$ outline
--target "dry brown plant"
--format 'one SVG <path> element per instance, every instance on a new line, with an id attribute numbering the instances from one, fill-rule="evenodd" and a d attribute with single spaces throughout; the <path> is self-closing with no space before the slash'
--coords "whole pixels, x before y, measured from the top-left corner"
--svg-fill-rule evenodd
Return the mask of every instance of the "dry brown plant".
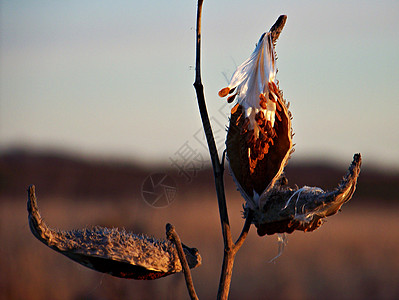
<path id="1" fill-rule="evenodd" d="M 320 227 L 325 218 L 338 212 L 344 203 L 350 200 L 355 190 L 361 163 L 361 154 L 355 154 L 347 173 L 335 190 L 326 192 L 317 187 L 289 188 L 284 174 L 284 169 L 293 151 L 291 119 L 292 114 L 276 79 L 275 54 L 275 45 L 286 22 L 287 16 L 280 16 L 270 30 L 262 35 L 254 52 L 248 60 L 238 67 L 229 86 L 219 91 L 219 96 L 227 98 L 228 103 L 237 102 L 232 109 L 226 142 L 226 149 L 220 160 L 207 111 L 201 76 L 201 21 L 203 0 L 199 0 L 197 9 L 195 89 L 202 122 L 206 137 L 213 169 L 224 247 L 220 279 L 217 299 L 228 299 L 235 257 L 243 244 L 252 225 L 256 225 L 258 236 L 291 233 L 295 230 L 312 231 Z M 188 247 L 181 243 L 180 239 L 173 225 L 166 224 L 166 240 L 156 239 L 145 234 L 136 234 L 114 228 L 97 227 L 68 231 L 53 230 L 44 222 L 38 210 L 35 188 L 32 184 L 28 190 L 28 215 L 30 228 L 35 237 L 52 249 L 89 268 L 118 277 L 145 280 L 153 280 L 183 271 L 190 299 L 198 299 L 189 268 L 201 266 L 201 257 L 197 249 Z M 227 158 L 230 172 L 245 202 L 244 209 L 244 222 L 241 233 L 234 243 L 231 232 L 223 181 L 225 158 Z"/>

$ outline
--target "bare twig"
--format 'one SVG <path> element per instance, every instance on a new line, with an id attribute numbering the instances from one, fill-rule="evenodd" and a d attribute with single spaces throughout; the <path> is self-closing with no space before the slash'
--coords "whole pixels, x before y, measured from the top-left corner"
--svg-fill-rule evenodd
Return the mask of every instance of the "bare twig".
<path id="1" fill-rule="evenodd" d="M 224 255 L 222 268 L 217 299 L 227 299 L 229 292 L 235 255 L 243 243 L 246 237 L 251 224 L 250 218 L 247 219 L 242 232 L 236 244 L 233 243 L 231 233 L 228 215 L 224 189 L 223 172 L 224 174 L 224 158 L 220 163 L 218 153 L 214 139 L 212 130 L 207 111 L 201 77 L 201 62 L 200 58 L 201 54 L 201 20 L 203 0 L 198 0 L 197 19 L 196 44 L 196 73 L 194 87 L 196 91 L 199 109 L 208 145 L 214 173 L 215 183 L 219 209 L 224 245 Z"/>
<path id="2" fill-rule="evenodd" d="M 230 247 L 227 245 L 225 245 L 224 255 L 221 275 L 217 299 L 227 299 L 229 293 L 235 256 L 243 244 L 246 238 L 252 223 L 252 213 L 250 210 L 245 222 L 241 233 L 235 244 Z"/>
<path id="3" fill-rule="evenodd" d="M 222 170 L 224 171 L 225 160 L 226 156 L 227 150 L 225 149 L 222 154 L 221 163 Z"/>
<path id="4" fill-rule="evenodd" d="M 246 238 L 253 220 L 253 211 L 249 209 L 244 226 L 241 233 L 239 237 L 235 243 L 234 247 L 234 251 L 237 252 L 241 247 Z"/>
<path id="5" fill-rule="evenodd" d="M 201 27 L 201 17 L 203 0 L 198 0 L 197 23 L 196 53 L 196 75 L 194 85 L 197 95 L 198 104 L 201 117 L 207 141 L 213 168 L 220 215 L 223 235 L 225 245 L 232 247 L 233 245 L 230 228 L 225 197 L 223 178 L 223 169 L 220 163 L 218 153 L 214 139 L 213 134 L 208 115 L 204 96 L 203 87 L 201 79 L 200 62 Z"/>
<path id="6" fill-rule="evenodd" d="M 194 85 L 196 91 L 199 109 L 207 141 L 211 159 L 214 173 L 215 183 L 219 209 L 224 245 L 224 256 L 219 287 L 218 294 L 218 299 L 227 299 L 230 286 L 232 271 L 234 256 L 232 252 L 233 245 L 225 197 L 223 178 L 223 169 L 220 163 L 219 158 L 210 123 L 205 102 L 203 87 L 201 79 L 201 62 L 200 58 L 201 50 L 201 20 L 203 0 L 198 0 L 197 19 L 196 42 L 196 75 Z"/>
<path id="7" fill-rule="evenodd" d="M 191 299 L 198 300 L 195 290 L 191 275 L 190 269 L 184 253 L 182 245 L 179 237 L 175 230 L 174 226 L 168 223 L 166 226 L 166 232 L 167 238 L 173 242 L 175 244 L 178 255 L 182 266 L 187 288 Z"/>

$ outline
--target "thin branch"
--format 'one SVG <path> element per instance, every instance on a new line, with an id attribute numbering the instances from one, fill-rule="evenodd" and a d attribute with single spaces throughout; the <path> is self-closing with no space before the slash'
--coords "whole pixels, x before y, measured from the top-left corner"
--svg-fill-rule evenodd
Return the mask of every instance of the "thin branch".
<path id="1" fill-rule="evenodd" d="M 222 164 L 219 160 L 219 157 L 214 139 L 212 130 L 207 111 L 201 77 L 201 21 L 203 0 L 198 0 L 197 19 L 196 44 L 196 75 L 194 85 L 196 91 L 199 109 L 208 145 L 214 173 L 216 190 L 217 196 L 224 243 L 224 254 L 217 299 L 227 299 L 229 292 L 235 255 L 243 243 L 251 225 L 251 220 L 249 217 L 245 222 L 243 230 L 236 244 L 233 243 L 231 233 L 225 196 L 223 176 L 224 170 L 224 154 L 222 158 Z"/>
<path id="2" fill-rule="evenodd" d="M 252 223 L 253 216 L 253 212 L 254 211 L 250 210 L 249 211 L 245 221 L 242 231 L 239 237 L 235 243 L 234 247 L 234 251 L 237 252 L 241 247 L 245 240 L 247 236 Z"/>
<path id="3" fill-rule="evenodd" d="M 208 145 L 214 173 L 216 190 L 219 208 L 219 212 L 221 221 L 222 231 L 225 247 L 231 248 L 233 245 L 225 197 L 223 177 L 223 170 L 221 166 L 212 130 L 207 111 L 201 77 L 201 63 L 200 59 L 201 49 L 201 20 L 203 0 L 198 1 L 197 19 L 196 42 L 196 75 L 194 85 L 196 91 L 199 109 Z"/>
<path id="4" fill-rule="evenodd" d="M 196 33 L 196 74 L 194 86 L 197 84 L 201 84 L 202 86 L 201 79 L 201 72 L 200 68 L 201 64 L 201 46 L 200 48 L 201 40 L 201 24 L 202 10 L 203 0 L 198 0 L 197 14 Z"/>
<path id="5" fill-rule="evenodd" d="M 219 287 L 217 299 L 227 299 L 229 293 L 235 256 L 236 254 L 243 244 L 247 236 L 252 223 L 252 211 L 250 211 L 247 217 L 245 222 L 241 233 L 235 244 L 229 249 L 225 249 L 224 254 L 222 269 L 221 277 Z"/>
<path id="6" fill-rule="evenodd" d="M 234 262 L 235 254 L 232 249 L 228 250 L 225 250 L 224 253 L 222 268 L 217 297 L 218 300 L 227 300 L 228 298 L 230 287 Z"/>
<path id="7" fill-rule="evenodd" d="M 225 161 L 227 150 L 228 149 L 225 149 L 222 154 L 221 162 L 220 162 L 222 170 L 224 170 Z"/>
<path id="8" fill-rule="evenodd" d="M 198 300 L 195 290 L 189 266 L 185 256 L 181 242 L 179 237 L 175 230 L 174 226 L 168 223 L 166 226 L 166 232 L 167 238 L 173 242 L 175 244 L 178 255 L 182 266 L 187 288 L 191 299 L 194 300 Z"/>

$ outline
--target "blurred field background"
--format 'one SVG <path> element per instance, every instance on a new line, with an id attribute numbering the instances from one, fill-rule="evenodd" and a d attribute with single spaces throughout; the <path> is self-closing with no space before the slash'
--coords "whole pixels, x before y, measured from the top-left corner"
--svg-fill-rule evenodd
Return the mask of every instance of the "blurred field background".
<path id="1" fill-rule="evenodd" d="M 23 151 L 7 151 L 0 155 L 0 299 L 188 299 L 183 276 L 179 274 L 149 282 L 121 279 L 90 270 L 55 252 L 38 241 L 30 232 L 27 220 L 26 201 L 26 187 L 35 183 L 40 212 L 50 227 L 66 230 L 95 225 L 124 228 L 135 233 L 142 232 L 160 238 L 165 238 L 165 223 L 174 224 L 184 244 L 200 249 L 204 265 L 192 271 L 198 295 L 202 299 L 215 299 L 222 261 L 222 237 L 211 171 L 205 168 L 196 174 L 190 183 L 173 169 L 162 170 L 173 177 L 177 185 L 176 199 L 169 207 L 156 209 L 146 204 L 141 197 L 141 186 L 145 178 L 155 170 L 136 164 L 121 161 L 95 160 L 61 154 Z M 352 200 L 343 207 L 343 211 L 332 217 L 319 229 L 312 233 L 296 232 L 288 236 L 288 243 L 281 257 L 273 263 L 268 262 L 277 254 L 278 246 L 276 236 L 259 238 L 252 227 L 247 240 L 237 256 L 229 299 L 399 299 L 399 208 L 398 195 L 399 173 L 385 173 L 369 167 L 362 169 L 357 190 Z M 331 190 L 346 172 L 345 168 L 314 162 L 288 164 L 286 171 L 290 184 L 317 186 Z M 234 237 L 238 236 L 243 222 L 241 215 L 242 200 L 226 171 L 226 188 L 230 220 Z"/>
<path id="2" fill-rule="evenodd" d="M 95 225 L 124 228 L 164 239 L 166 222 L 174 224 L 183 242 L 199 249 L 203 259 L 203 265 L 192 272 L 200 299 L 215 299 L 222 261 L 222 240 L 212 172 L 203 165 L 190 182 L 169 163 L 187 142 L 208 163 L 208 156 L 192 84 L 194 80 L 195 1 L 38 1 L 0 1 L 0 299 L 85 299 L 92 300 L 125 299 L 188 299 L 182 274 L 148 282 L 119 279 L 90 270 L 51 250 L 34 238 L 27 223 L 26 190 L 29 184 L 35 184 L 41 213 L 50 227 L 66 230 Z M 225 131 L 231 107 L 217 96 L 217 92 L 226 85 L 236 66 L 248 57 L 261 33 L 270 27 L 280 14 L 288 14 L 287 24 L 277 44 L 279 79 L 286 99 L 291 102 L 296 153 L 286 169 L 289 184 L 316 186 L 326 189 L 333 189 L 345 173 L 353 153 L 360 150 L 365 157 L 358 187 L 353 199 L 315 233 L 292 233 L 283 255 L 274 263 L 267 262 L 277 254 L 278 245 L 276 236 L 259 238 L 253 228 L 237 257 L 229 299 L 399 299 L 399 162 L 396 155 L 399 144 L 398 126 L 399 70 L 399 1 L 262 1 L 205 1 L 203 16 L 202 70 L 208 109 L 218 149 L 224 149 Z M 169 174 L 177 183 L 176 199 L 169 207 L 156 209 L 144 203 L 141 193 L 142 182 L 154 171 Z M 226 171 L 226 191 L 233 233 L 236 238 L 242 228 L 241 208 L 243 201 Z M 44 149 L 59 149 L 68 153 L 40 152 Z"/>

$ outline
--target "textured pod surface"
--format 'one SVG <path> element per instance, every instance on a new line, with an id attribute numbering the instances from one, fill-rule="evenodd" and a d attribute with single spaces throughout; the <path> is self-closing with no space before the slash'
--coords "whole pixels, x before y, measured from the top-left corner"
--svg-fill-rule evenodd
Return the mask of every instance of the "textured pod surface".
<path id="1" fill-rule="evenodd" d="M 292 146 L 292 134 L 290 114 L 284 101 L 279 93 L 277 104 L 277 112 L 278 116 L 275 121 L 274 127 L 262 133 L 257 141 L 253 142 L 253 130 L 248 130 L 248 123 L 245 118 L 243 107 L 239 104 L 232 110 L 226 143 L 228 159 L 232 175 L 241 192 L 246 200 L 251 199 L 256 207 L 255 193 L 261 196 L 268 188 L 273 186 L 275 182 L 280 176 L 289 158 Z"/>
<path id="2" fill-rule="evenodd" d="M 319 188 L 306 186 L 300 189 L 280 188 L 274 188 L 266 195 L 267 201 L 261 210 L 255 212 L 254 219 L 254 223 L 260 236 L 269 235 L 276 233 L 291 233 L 295 230 L 308 231 L 312 231 L 320 227 L 323 223 L 324 218 L 336 214 L 341 208 L 343 204 L 350 200 L 355 190 L 360 170 L 361 162 L 361 154 L 355 154 L 352 162 L 347 173 L 334 191 L 326 192 Z"/>
<path id="3" fill-rule="evenodd" d="M 263 33 L 254 51 L 248 59 L 239 66 L 233 75 L 228 87 L 220 90 L 219 96 L 224 97 L 233 94 L 226 99 L 229 103 L 236 98 L 237 103 L 231 111 L 230 122 L 226 141 L 227 157 L 232 176 L 248 207 L 254 210 L 260 209 L 264 201 L 264 195 L 272 188 L 283 172 L 292 151 L 292 137 L 291 114 L 275 77 L 277 72 L 275 51 L 274 47 L 277 39 L 286 21 L 286 16 L 280 16 L 269 32 Z"/>
<path id="4" fill-rule="evenodd" d="M 130 233 L 124 230 L 106 228 L 97 226 L 89 229 L 66 231 L 52 230 L 45 224 L 39 213 L 35 193 L 35 186 L 30 186 L 28 190 L 28 201 L 27 205 L 28 213 L 29 225 L 33 235 L 50 248 L 89 268 L 118 277 L 125 278 L 148 280 L 163 277 L 181 271 L 182 269 L 174 244 L 167 240 L 160 240 L 143 235 L 138 235 Z M 195 268 L 201 264 L 201 258 L 197 249 L 185 247 L 184 250 L 190 268 Z"/>

